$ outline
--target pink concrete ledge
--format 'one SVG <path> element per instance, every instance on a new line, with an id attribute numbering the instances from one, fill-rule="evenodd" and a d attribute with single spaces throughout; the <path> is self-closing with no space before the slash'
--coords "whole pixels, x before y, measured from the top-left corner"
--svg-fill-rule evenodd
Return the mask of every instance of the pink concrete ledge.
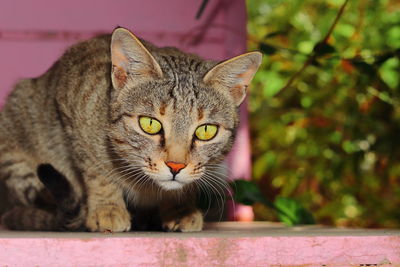
<path id="1" fill-rule="evenodd" d="M 205 231 L 198 233 L 157 233 L 151 232 L 110 234 L 88 233 L 57 233 L 0 231 L 0 266 L 86 266 L 209 266 L 365 266 L 400 266 L 400 230 L 364 230 L 336 229 L 314 226 L 306 227 L 286 228 L 277 224 L 263 223 L 236 223 L 228 223 L 210 224 Z"/>

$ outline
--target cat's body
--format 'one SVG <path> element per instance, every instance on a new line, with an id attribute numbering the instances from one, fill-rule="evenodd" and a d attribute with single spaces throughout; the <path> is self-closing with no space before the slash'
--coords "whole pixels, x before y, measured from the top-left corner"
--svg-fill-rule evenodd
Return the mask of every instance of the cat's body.
<path id="1" fill-rule="evenodd" d="M 174 48 L 158 48 L 146 42 L 140 41 L 126 30 L 118 28 L 112 36 L 101 36 L 73 46 L 43 75 L 37 78 L 23 80 L 17 84 L 0 114 L 0 179 L 4 180 L 16 206 L 34 208 L 39 201 L 44 201 L 47 190 L 37 177 L 37 167 L 43 163 L 48 163 L 66 176 L 74 191 L 74 197 L 69 200 L 75 207 L 79 202 L 79 212 L 62 227 L 69 230 L 79 229 L 83 226 L 92 231 L 126 231 L 130 229 L 132 216 L 127 210 L 126 205 L 142 210 L 155 210 L 166 230 L 196 231 L 202 228 L 202 215 L 194 206 L 196 187 L 192 180 L 201 180 L 208 167 L 212 172 L 230 149 L 238 123 L 237 108 L 244 95 L 230 97 L 228 93 L 222 91 L 220 82 L 216 81 L 225 67 L 215 67 L 214 73 L 210 71 L 216 64 L 182 52 Z M 246 65 L 234 75 L 243 75 L 247 86 L 259 64 L 259 54 L 249 54 Z M 212 125 L 208 123 L 217 125 L 218 132 L 210 143 L 195 138 L 194 132 L 202 125 Z M 49 230 L 49 226 L 32 223 L 18 227 L 8 222 L 10 228 L 20 229 Z M 145 127 L 154 127 L 153 119 L 163 127 L 155 134 L 144 131 L 144 123 L 151 123 Z M 23 209 L 8 212 L 16 219 Z M 41 211 L 51 217 L 55 212 L 51 211 Z M 245 74 L 249 68 L 251 73 Z"/>

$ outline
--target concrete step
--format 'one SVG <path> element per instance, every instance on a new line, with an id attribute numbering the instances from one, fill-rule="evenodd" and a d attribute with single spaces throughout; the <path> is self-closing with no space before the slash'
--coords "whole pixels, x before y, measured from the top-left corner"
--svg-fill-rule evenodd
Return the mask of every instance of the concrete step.
<path id="1" fill-rule="evenodd" d="M 226 266 L 400 266 L 400 230 L 385 230 L 328 228 L 320 226 L 307 226 L 288 228 L 276 223 L 260 222 L 243 223 L 235 222 L 208 223 L 204 231 L 197 233 L 180 233 L 136 232 L 107 234 L 99 233 L 69 233 L 0 231 L 0 266 L 86 266 Z"/>

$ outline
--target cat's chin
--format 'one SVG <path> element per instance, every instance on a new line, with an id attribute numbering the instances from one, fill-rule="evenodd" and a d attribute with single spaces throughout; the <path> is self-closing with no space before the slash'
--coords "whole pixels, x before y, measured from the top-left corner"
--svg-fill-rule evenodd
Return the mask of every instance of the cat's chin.
<path id="1" fill-rule="evenodd" d="M 184 184 L 175 180 L 171 180 L 167 181 L 159 181 L 158 183 L 161 188 L 166 191 L 179 190 L 183 188 L 184 186 Z"/>

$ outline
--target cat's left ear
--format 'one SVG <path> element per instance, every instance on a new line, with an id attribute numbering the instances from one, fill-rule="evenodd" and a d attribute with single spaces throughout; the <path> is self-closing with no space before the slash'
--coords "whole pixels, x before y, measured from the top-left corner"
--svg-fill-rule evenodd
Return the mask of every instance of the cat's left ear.
<path id="1" fill-rule="evenodd" d="M 111 43 L 112 79 L 113 86 L 117 89 L 122 89 L 127 83 L 129 78 L 135 82 L 140 82 L 147 79 L 161 78 L 163 75 L 161 68 L 157 62 L 141 41 L 128 30 L 124 28 L 116 28 L 112 34 Z"/>
<path id="2" fill-rule="evenodd" d="M 219 64 L 214 67 L 204 76 L 203 81 L 208 84 L 218 89 L 227 92 L 233 99 L 236 106 L 240 105 L 246 96 L 247 88 L 254 76 L 262 60 L 262 54 L 259 52 L 250 52 L 230 59 Z"/>

